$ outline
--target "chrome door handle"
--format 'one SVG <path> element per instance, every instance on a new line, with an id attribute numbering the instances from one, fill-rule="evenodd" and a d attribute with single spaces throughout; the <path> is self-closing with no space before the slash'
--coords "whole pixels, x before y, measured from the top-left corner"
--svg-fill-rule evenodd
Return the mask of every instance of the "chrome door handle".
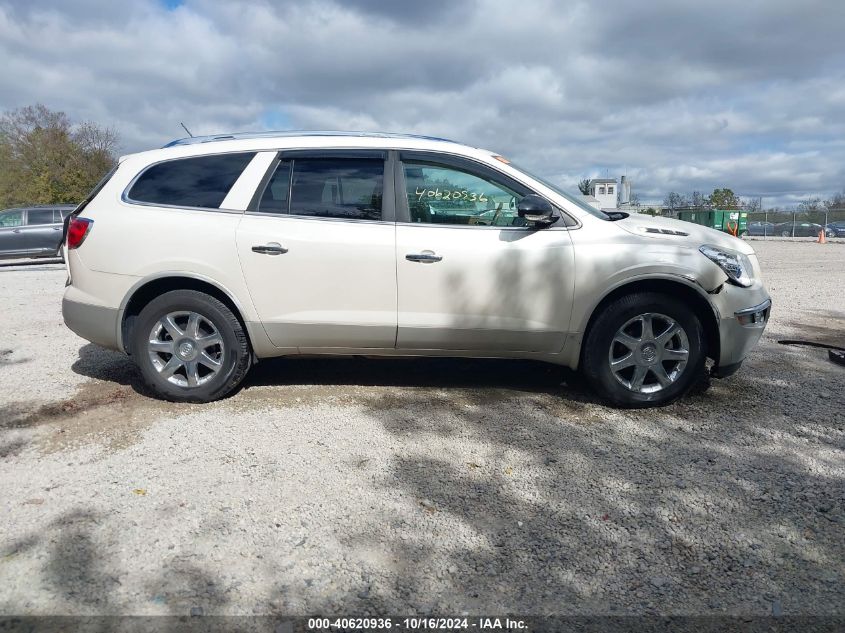
<path id="1" fill-rule="evenodd" d="M 13 233 L 17 234 L 21 233 L 21 230 L 16 228 L 17 229 L 13 229 Z"/>
<path id="2" fill-rule="evenodd" d="M 416 262 L 427 263 L 431 263 L 440 262 L 444 257 L 436 255 L 432 252 L 424 252 L 417 254 L 406 254 L 405 258 L 409 261 Z"/>
<path id="3" fill-rule="evenodd" d="M 260 254 L 277 255 L 283 254 L 288 252 L 288 249 L 283 247 L 279 244 L 274 242 L 272 242 L 265 245 L 257 245 L 252 247 L 252 251 Z"/>

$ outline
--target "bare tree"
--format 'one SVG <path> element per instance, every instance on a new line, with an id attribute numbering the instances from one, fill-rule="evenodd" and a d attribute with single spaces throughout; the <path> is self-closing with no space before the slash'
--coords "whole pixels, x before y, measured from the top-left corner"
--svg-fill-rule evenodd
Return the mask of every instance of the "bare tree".
<path id="1" fill-rule="evenodd" d="M 707 199 L 701 192 L 697 191 L 693 191 L 691 195 L 688 199 L 690 205 L 698 209 L 706 208 L 707 204 Z"/>
<path id="2" fill-rule="evenodd" d="M 759 197 L 751 197 L 749 198 L 744 198 L 741 200 L 742 204 L 741 205 L 743 209 L 750 213 L 758 213 L 761 209 L 761 201 Z"/>
<path id="3" fill-rule="evenodd" d="M 797 207 L 797 211 L 805 213 L 810 212 L 817 212 L 823 210 L 825 207 L 825 205 L 820 197 L 813 197 L 805 200 L 799 203 Z"/>
<path id="4" fill-rule="evenodd" d="M 673 191 L 668 193 L 664 200 L 664 206 L 674 214 L 679 208 L 686 206 L 687 202 L 685 196 Z"/>

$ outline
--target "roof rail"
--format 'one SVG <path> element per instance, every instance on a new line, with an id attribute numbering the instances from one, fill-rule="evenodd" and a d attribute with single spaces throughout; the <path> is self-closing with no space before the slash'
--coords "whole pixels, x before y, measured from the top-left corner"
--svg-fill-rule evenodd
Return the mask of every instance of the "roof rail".
<path id="1" fill-rule="evenodd" d="M 452 143 L 458 143 L 449 139 L 423 135 L 374 132 L 314 130 L 305 130 L 303 131 L 273 131 L 261 132 L 229 133 L 181 138 L 172 141 L 163 146 L 163 148 L 175 146 L 196 144 L 220 141 L 281 137 L 326 136 L 360 137 L 400 139 L 404 138 L 436 141 Z"/>

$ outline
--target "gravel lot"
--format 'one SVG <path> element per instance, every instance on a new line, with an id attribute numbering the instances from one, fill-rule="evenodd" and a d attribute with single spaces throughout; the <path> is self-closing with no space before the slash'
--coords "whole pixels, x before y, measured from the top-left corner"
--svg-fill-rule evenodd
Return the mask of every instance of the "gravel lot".
<path id="1" fill-rule="evenodd" d="M 845 614 L 845 369 L 828 361 L 824 350 L 781 346 L 776 339 L 796 336 L 845 346 L 845 243 L 755 242 L 776 307 L 764 338 L 739 374 L 665 409 L 633 412 L 605 408 L 568 372 L 540 364 L 506 361 L 412 360 L 283 360 L 261 363 L 238 395 L 213 405 L 173 405 L 148 398 L 129 359 L 78 339 L 61 324 L 60 303 L 65 274 L 59 263 L 0 267 L 0 612 L 8 614 L 188 614 L 193 607 L 220 614 L 506 613 Z"/>

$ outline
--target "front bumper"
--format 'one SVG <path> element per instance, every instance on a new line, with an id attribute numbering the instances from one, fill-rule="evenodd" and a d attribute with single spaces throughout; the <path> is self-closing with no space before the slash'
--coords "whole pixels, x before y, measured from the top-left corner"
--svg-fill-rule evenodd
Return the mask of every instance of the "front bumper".
<path id="1" fill-rule="evenodd" d="M 718 325 L 719 329 L 720 351 L 715 375 L 727 376 L 735 371 L 761 337 L 769 318 L 771 309 L 771 299 L 767 296 L 757 303 L 747 307 L 748 297 L 746 297 L 746 307 L 737 307 L 735 300 L 744 289 L 731 287 L 723 293 L 732 296 L 723 297 L 722 305 L 718 306 L 720 314 Z"/>

